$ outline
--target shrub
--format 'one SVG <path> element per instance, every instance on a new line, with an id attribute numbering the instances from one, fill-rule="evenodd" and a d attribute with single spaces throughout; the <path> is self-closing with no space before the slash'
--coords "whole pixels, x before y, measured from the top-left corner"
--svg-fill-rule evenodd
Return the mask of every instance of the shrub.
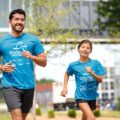
<path id="1" fill-rule="evenodd" d="M 36 108 L 36 115 L 42 115 L 41 109 L 40 108 Z"/>
<path id="2" fill-rule="evenodd" d="M 54 118 L 55 117 L 54 110 L 49 110 L 48 113 L 48 118 Z"/>
<path id="3" fill-rule="evenodd" d="M 100 117 L 100 110 L 98 109 L 94 110 L 93 112 L 95 116 L 96 117 Z"/>
<path id="4" fill-rule="evenodd" d="M 72 109 L 69 109 L 68 112 L 68 116 L 74 118 L 76 118 L 76 110 Z"/>
<path id="5" fill-rule="evenodd" d="M 116 106 L 118 111 L 120 111 L 120 97 L 118 97 L 117 106 Z"/>

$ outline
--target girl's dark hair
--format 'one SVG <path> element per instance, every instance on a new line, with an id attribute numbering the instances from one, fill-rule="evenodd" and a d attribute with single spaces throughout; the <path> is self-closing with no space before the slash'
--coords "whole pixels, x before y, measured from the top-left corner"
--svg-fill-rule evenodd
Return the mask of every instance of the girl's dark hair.
<path id="1" fill-rule="evenodd" d="M 9 19 L 10 21 L 13 17 L 13 15 L 18 13 L 19 14 L 23 14 L 26 19 L 26 14 L 24 10 L 20 9 L 16 9 L 12 11 L 9 16 Z"/>
<path id="2" fill-rule="evenodd" d="M 92 44 L 90 40 L 85 39 L 85 40 L 80 41 L 79 45 L 78 46 L 78 50 L 82 44 L 85 43 L 89 43 L 89 44 L 91 48 L 91 52 L 92 50 Z"/>

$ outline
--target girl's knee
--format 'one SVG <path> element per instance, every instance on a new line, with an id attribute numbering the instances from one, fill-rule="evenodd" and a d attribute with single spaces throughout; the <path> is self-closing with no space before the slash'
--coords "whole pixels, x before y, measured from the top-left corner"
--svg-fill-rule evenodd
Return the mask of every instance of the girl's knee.
<path id="1" fill-rule="evenodd" d="M 90 116 L 87 120 L 95 120 L 95 117 L 94 116 Z"/>

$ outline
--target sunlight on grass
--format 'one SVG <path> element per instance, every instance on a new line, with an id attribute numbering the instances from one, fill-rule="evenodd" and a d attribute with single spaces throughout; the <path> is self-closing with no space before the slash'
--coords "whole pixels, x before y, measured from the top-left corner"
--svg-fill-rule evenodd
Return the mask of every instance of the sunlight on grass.
<path id="1" fill-rule="evenodd" d="M 10 114 L 8 113 L 0 113 L 0 120 L 11 120 Z"/>
<path id="2" fill-rule="evenodd" d="M 107 117 L 120 118 L 120 111 L 113 111 L 108 110 L 104 111 L 100 111 L 101 115 L 101 117 Z M 8 113 L 2 113 L 4 112 L 1 113 L 0 111 L 0 120 L 11 120 L 10 114 Z M 55 116 L 67 116 L 67 111 L 58 111 L 60 112 L 55 112 Z M 81 111 L 77 111 L 77 116 L 81 116 L 82 114 L 82 112 Z M 48 113 L 42 113 L 42 115 L 46 115 Z"/>
<path id="3" fill-rule="evenodd" d="M 120 111 L 112 111 L 108 110 L 104 111 L 102 110 L 100 111 L 101 117 L 107 117 L 120 118 Z M 67 111 L 58 111 L 60 112 L 55 112 L 56 115 L 59 115 L 62 116 L 60 115 L 65 116 L 67 115 Z M 82 112 L 81 111 L 77 111 L 77 116 L 81 116 L 82 114 Z"/>
<path id="4" fill-rule="evenodd" d="M 109 117 L 120 118 L 120 111 L 112 111 L 109 110 L 105 111 L 101 111 L 101 116 L 105 117 Z"/>

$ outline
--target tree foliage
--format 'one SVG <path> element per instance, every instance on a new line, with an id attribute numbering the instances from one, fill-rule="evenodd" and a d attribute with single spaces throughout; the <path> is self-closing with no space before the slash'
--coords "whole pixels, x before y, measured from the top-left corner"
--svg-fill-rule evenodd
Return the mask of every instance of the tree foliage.
<path id="1" fill-rule="evenodd" d="M 39 84 L 52 83 L 56 81 L 52 79 L 50 79 L 42 78 L 41 80 L 37 81 L 36 82 L 37 86 Z"/>
<path id="2" fill-rule="evenodd" d="M 51 46 L 47 51 L 47 53 L 53 53 L 50 51 L 52 51 L 57 48 L 56 47 L 60 46 L 59 42 L 60 43 L 66 43 L 72 38 L 74 38 L 75 41 L 75 36 L 71 30 L 69 29 L 64 29 L 64 22 L 66 17 L 69 13 L 69 8 L 66 8 L 65 5 L 66 0 L 33 0 L 30 5 L 27 3 L 26 2 L 27 8 L 26 8 L 29 12 L 29 16 L 27 22 L 27 27 L 28 32 L 35 34 L 44 42 L 48 42 L 52 43 L 49 45 Z M 62 51 L 67 52 L 65 51 L 73 48 L 73 45 L 69 45 L 69 48 L 66 49 L 67 44 L 63 44 L 65 45 L 60 49 L 64 49 L 60 51 Z M 59 49 L 58 47 L 57 49 Z"/>
<path id="3" fill-rule="evenodd" d="M 96 11 L 98 15 L 98 19 L 97 19 L 96 23 L 98 26 L 101 32 L 106 31 L 107 31 L 109 35 L 113 36 L 115 35 L 120 36 L 120 11 L 119 13 L 120 9 L 120 1 L 118 0 L 99 0 Z"/>
<path id="4" fill-rule="evenodd" d="M 29 31 L 39 36 L 41 37 L 39 38 L 50 39 L 48 38 L 58 40 L 60 41 L 61 39 L 64 40 L 65 40 L 66 35 L 68 36 L 66 37 L 71 37 L 71 34 L 73 34 L 69 31 L 65 31 L 61 26 L 63 23 L 64 25 L 64 20 L 65 16 L 70 12 L 67 11 L 69 11 L 68 9 L 64 7 L 64 4 L 66 0 L 35 0 L 32 2 L 32 6 L 33 7 L 29 6 L 32 10 L 31 9 L 31 14 L 29 16 L 28 23 Z M 64 39 L 60 37 L 64 36 Z"/>
<path id="5" fill-rule="evenodd" d="M 118 97 L 117 104 L 117 110 L 119 110 L 120 112 L 120 97 Z"/>

